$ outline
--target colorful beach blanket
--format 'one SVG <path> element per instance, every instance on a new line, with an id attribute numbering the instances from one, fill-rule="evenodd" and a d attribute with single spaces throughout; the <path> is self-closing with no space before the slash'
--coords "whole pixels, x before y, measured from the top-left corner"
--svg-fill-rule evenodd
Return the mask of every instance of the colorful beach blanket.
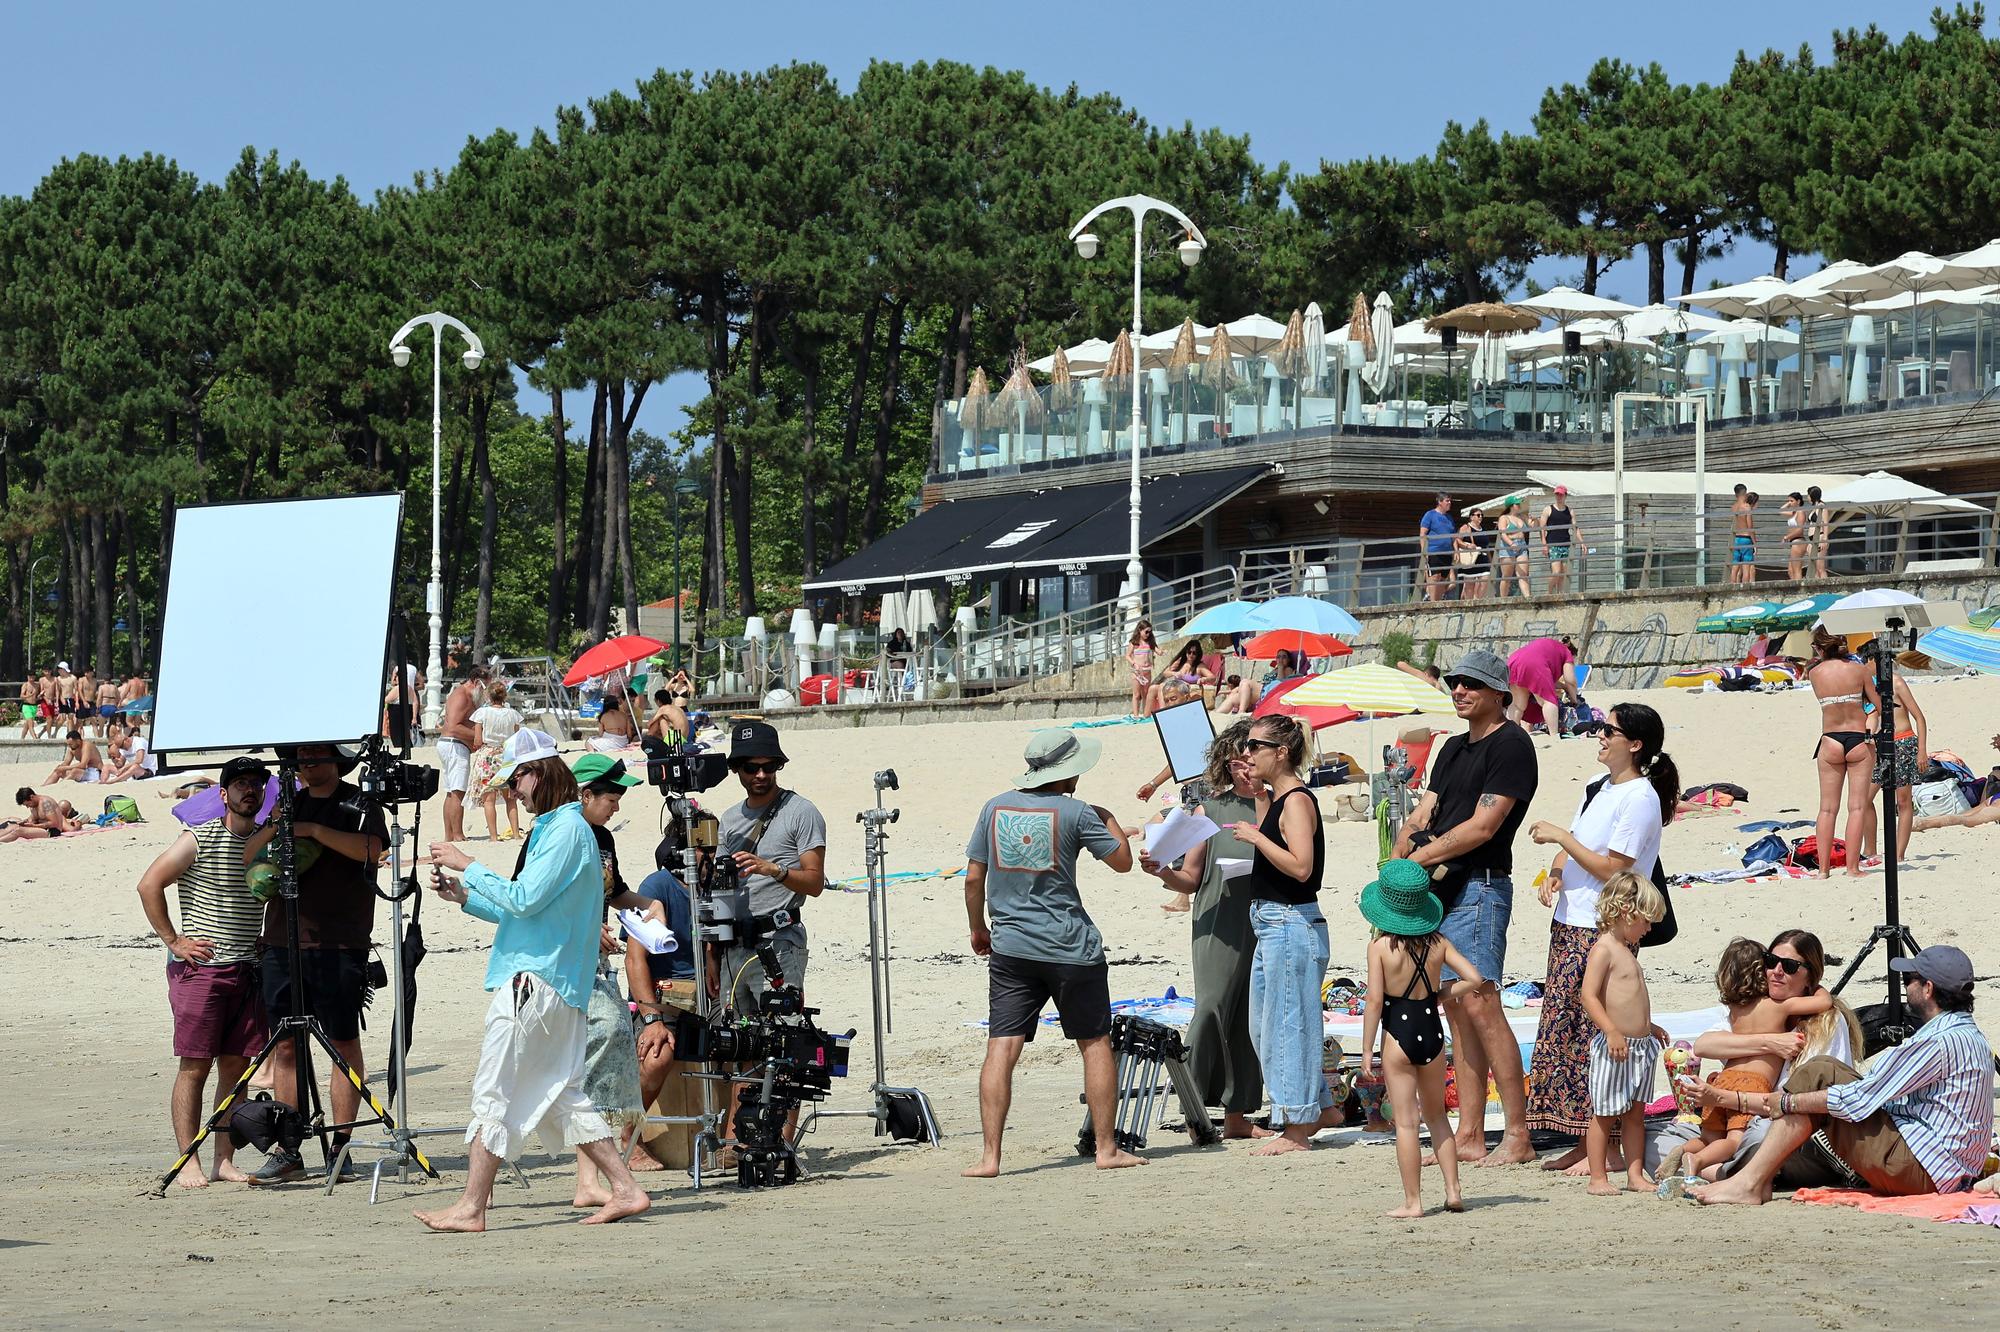
<path id="1" fill-rule="evenodd" d="M 1838 1188 L 1802 1188 L 1793 1193 L 1793 1201 L 1801 1203 L 1849 1207 L 1861 1211 L 1937 1221 L 1963 1220 L 1970 1206 L 1968 1194 L 1927 1194 L 1904 1196 L 1885 1195 L 1874 1191 Z"/>
<path id="2" fill-rule="evenodd" d="M 914 883 L 933 880 L 947 880 L 963 877 L 965 870 L 961 868 L 951 870 L 939 869 L 893 872 L 884 876 L 885 887 L 907 886 Z M 864 875 L 845 879 L 830 881 L 827 886 L 835 891 L 847 893 L 864 892 L 868 890 L 868 878 Z"/>

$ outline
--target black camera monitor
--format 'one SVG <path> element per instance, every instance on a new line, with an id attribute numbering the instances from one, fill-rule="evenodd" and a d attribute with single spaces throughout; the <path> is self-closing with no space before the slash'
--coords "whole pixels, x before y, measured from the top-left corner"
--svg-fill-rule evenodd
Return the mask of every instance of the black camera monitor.
<path id="1" fill-rule="evenodd" d="M 398 494 L 183 506 L 175 509 L 163 607 L 156 703 L 148 744 L 157 755 L 358 740 L 378 731 L 402 499 Z"/>

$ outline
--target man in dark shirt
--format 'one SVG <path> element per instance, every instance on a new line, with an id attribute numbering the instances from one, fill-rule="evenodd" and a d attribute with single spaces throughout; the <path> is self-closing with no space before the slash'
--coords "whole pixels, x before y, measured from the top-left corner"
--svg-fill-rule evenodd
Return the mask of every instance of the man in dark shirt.
<path id="1" fill-rule="evenodd" d="M 308 855 L 313 862 L 299 870 L 297 903 L 304 1001 L 308 1012 L 320 1020 L 333 1046 L 358 1075 L 364 1073 L 360 1035 L 373 921 L 375 866 L 387 843 L 387 826 L 380 808 L 370 808 L 365 816 L 349 802 L 358 803 L 359 789 L 340 778 L 353 765 L 329 743 L 301 745 L 297 761 L 301 788 L 294 801 L 293 829 L 301 866 Z M 260 968 L 266 1009 L 273 1020 L 293 1013 L 287 919 L 282 896 L 270 898 L 260 941 Z M 345 1077 L 328 1068 L 328 1110 L 332 1124 L 352 1123 L 359 1111 L 359 1093 Z M 297 1098 L 293 1044 L 288 1040 L 273 1048 L 269 1062 L 278 1100 Z M 278 1182 L 303 1170 L 301 1155 L 279 1149 L 252 1177 L 254 1182 Z M 273 818 L 252 838 L 245 855 L 254 855 L 274 838 L 277 824 Z M 336 1152 L 350 1134 L 340 1130 L 332 1135 Z"/>
<path id="2" fill-rule="evenodd" d="M 1524 1073 L 1517 1043 L 1507 1024 L 1498 992 L 1513 898 L 1511 847 L 1538 784 L 1536 750 L 1524 729 L 1505 719 L 1509 691 L 1507 663 L 1491 651 L 1473 650 L 1445 674 L 1457 715 L 1468 723 L 1468 732 L 1446 739 L 1432 767 L 1429 789 L 1398 833 L 1395 852 L 1428 868 L 1446 912 L 1439 931 L 1490 982 L 1485 989 L 1444 1005 L 1452 1037 L 1462 1109 L 1456 1137 L 1461 1161 L 1484 1158 L 1488 1164 L 1512 1164 L 1534 1160 L 1527 1133 Z M 1484 1141 L 1484 1095 L 1489 1067 L 1499 1088 L 1506 1128 L 1498 1147 L 1489 1156 Z"/>

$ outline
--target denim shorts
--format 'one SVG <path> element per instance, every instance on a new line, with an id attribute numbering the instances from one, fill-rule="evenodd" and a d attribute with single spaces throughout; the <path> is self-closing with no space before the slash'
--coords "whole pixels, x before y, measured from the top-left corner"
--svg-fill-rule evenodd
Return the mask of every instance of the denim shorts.
<path id="1" fill-rule="evenodd" d="M 1487 980 L 1501 981 L 1514 891 L 1510 876 L 1481 873 L 1465 884 L 1457 900 L 1444 916 L 1439 929 L 1447 941 Z M 1457 979 L 1456 973 L 1447 965 L 1442 972 L 1444 979 Z"/>

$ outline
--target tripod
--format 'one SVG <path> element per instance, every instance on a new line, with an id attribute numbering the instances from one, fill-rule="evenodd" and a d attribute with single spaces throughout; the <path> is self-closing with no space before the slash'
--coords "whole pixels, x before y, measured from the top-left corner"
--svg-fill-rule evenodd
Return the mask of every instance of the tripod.
<path id="1" fill-rule="evenodd" d="M 887 826 L 898 821 L 900 809 L 883 809 L 882 791 L 900 788 L 893 769 L 875 773 L 875 808 L 858 812 L 855 820 L 863 825 L 869 896 L 869 948 L 875 1076 L 870 1089 L 872 1102 L 868 1109 L 822 1110 L 815 1105 L 800 1125 L 801 1136 L 823 1117 L 866 1117 L 875 1120 L 875 1137 L 888 1134 L 901 1141 L 927 1142 L 941 1149 L 941 1134 L 928 1096 L 918 1088 L 887 1085 L 885 1033 L 892 1030 L 890 1008 L 886 854 Z"/>
<path id="2" fill-rule="evenodd" d="M 1885 614 L 1876 641 L 1876 687 L 1880 718 L 1876 740 L 1878 767 L 1885 772 L 1877 846 L 1883 861 L 1885 922 L 1877 925 L 1831 989 L 1838 995 L 1880 944 L 1886 944 L 1891 967 L 1886 973 L 1887 1003 L 1861 1009 L 1866 1054 L 1903 1042 L 1915 1029 L 1903 999 L 1903 990 L 1892 964 L 1901 956 L 1917 954 L 1921 948 L 1899 915 L 1897 773 L 1894 758 L 1895 734 L 1894 656 L 1907 620 L 1891 610 Z M 1860 847 L 1849 847 L 1848 856 L 1860 856 Z M 1830 855 L 1831 848 L 1821 848 L 1821 855 Z"/>
<path id="3" fill-rule="evenodd" d="M 280 752 L 276 842 L 280 890 L 287 920 L 287 951 L 290 970 L 290 1014 L 278 1020 L 262 1050 L 249 1062 L 237 1081 L 161 1179 L 151 1196 L 161 1197 L 206 1140 L 229 1118 L 259 1069 L 282 1042 L 291 1041 L 295 1075 L 295 1105 L 304 1120 L 307 1135 L 318 1139 L 328 1174 L 328 1191 L 338 1178 L 338 1163 L 329 1139 L 332 1134 L 375 1123 L 382 1123 L 399 1145 L 433 1180 L 438 1174 L 406 1135 L 399 1135 L 395 1119 L 339 1053 L 317 1017 L 308 1012 L 305 1000 L 297 900 L 298 893 L 293 826 L 296 774 L 296 755 Z M 373 1114 L 345 1124 L 327 1125 L 314 1076 L 310 1042 L 318 1044 L 334 1067 L 351 1083 Z"/>
<path id="4" fill-rule="evenodd" d="M 1113 1018 L 1110 1040 L 1117 1057 L 1118 1104 L 1114 1134 L 1118 1146 L 1127 1151 L 1141 1151 L 1155 1122 L 1165 1125 L 1165 1098 L 1170 1092 L 1179 1103 L 1186 1131 L 1195 1146 L 1212 1145 L 1221 1141 L 1221 1130 L 1215 1126 L 1185 1061 L 1188 1053 L 1179 1030 L 1152 1020 L 1122 1015 Z M 1078 1153 L 1089 1157 L 1097 1152 L 1095 1126 L 1088 1107 L 1078 1137 Z"/>

